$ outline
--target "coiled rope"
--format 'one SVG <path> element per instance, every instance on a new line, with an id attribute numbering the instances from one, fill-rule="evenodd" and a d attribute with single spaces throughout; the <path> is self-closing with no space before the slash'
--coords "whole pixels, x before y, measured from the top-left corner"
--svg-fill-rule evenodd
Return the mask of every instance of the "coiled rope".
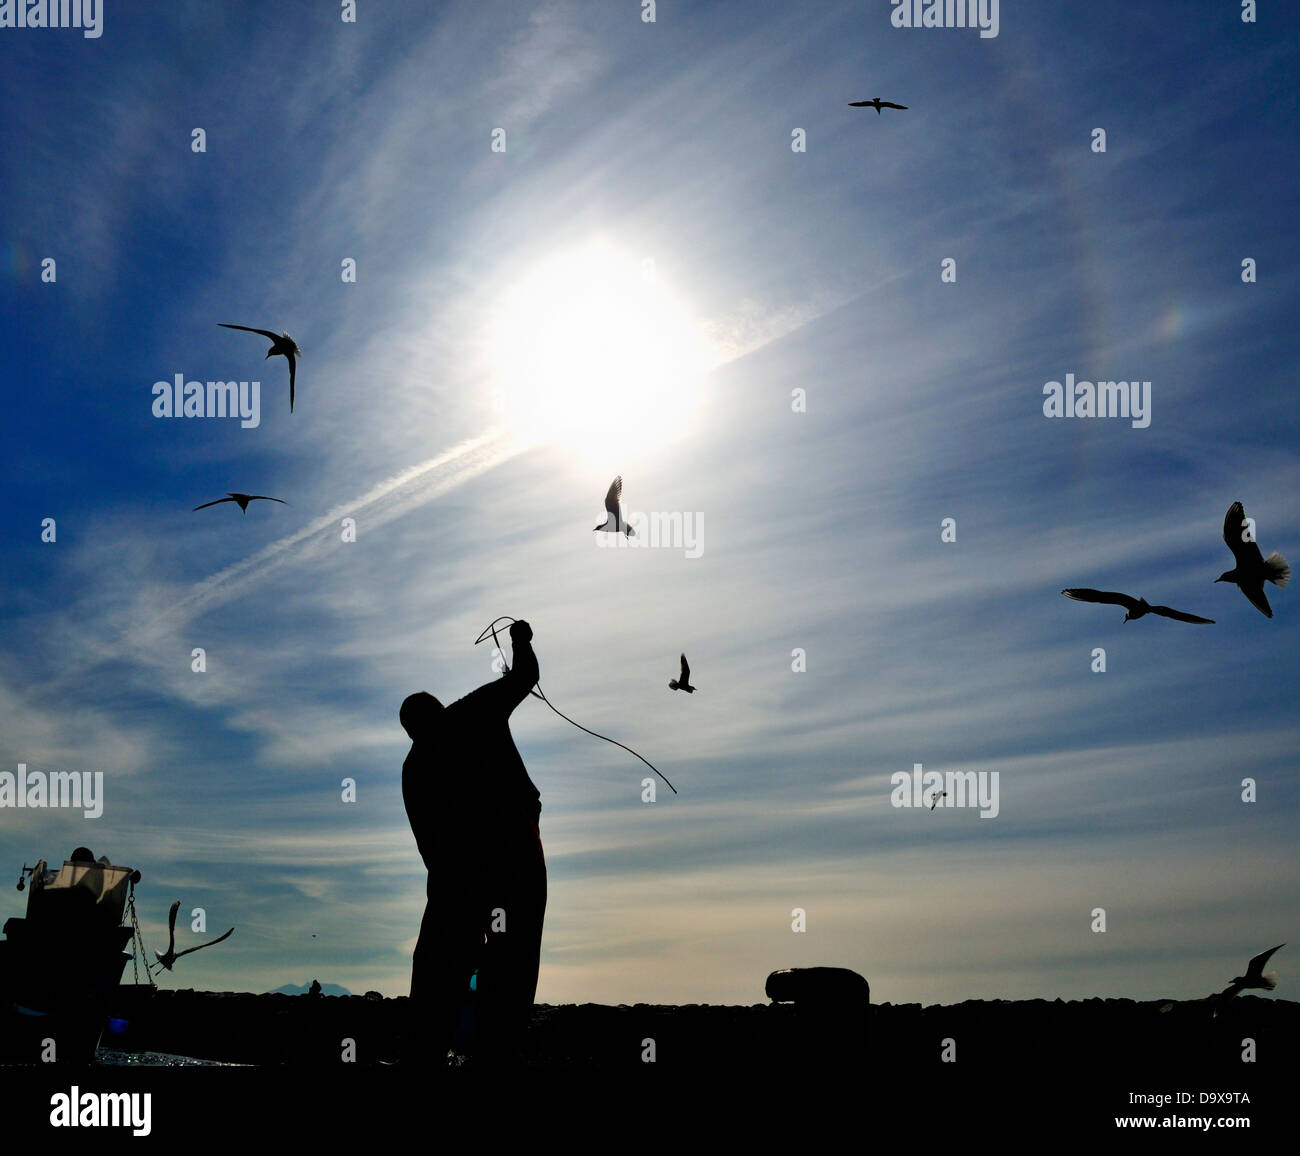
<path id="1" fill-rule="evenodd" d="M 541 689 L 540 681 L 529 693 L 540 699 L 560 717 L 578 729 L 594 737 L 609 742 L 635 756 L 661 778 L 674 794 L 678 793 L 672 783 L 651 763 L 631 747 L 583 726 L 563 713 L 549 700 Z M 504 615 L 493 620 L 475 641 L 475 646 L 484 641 L 490 633 L 497 650 L 501 655 L 505 666 L 504 652 L 501 648 L 496 630 L 497 624 L 503 621 L 517 622 L 512 616 Z"/>

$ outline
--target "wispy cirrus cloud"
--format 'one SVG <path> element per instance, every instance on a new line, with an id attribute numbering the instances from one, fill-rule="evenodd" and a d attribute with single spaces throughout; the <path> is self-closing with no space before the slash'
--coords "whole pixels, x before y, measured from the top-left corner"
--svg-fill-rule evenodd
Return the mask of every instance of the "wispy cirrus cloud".
<path id="1" fill-rule="evenodd" d="M 1267 546 L 1295 557 L 1293 329 L 1285 320 L 1294 242 L 1287 174 L 1261 171 L 1243 203 L 1235 174 L 1282 130 L 1287 48 L 1207 50 L 1206 28 L 1181 18 L 1154 62 L 1147 46 L 1025 12 L 989 47 L 898 35 L 846 3 L 810 13 L 723 3 L 641 27 L 635 7 L 461 5 L 369 12 L 354 29 L 294 6 L 238 14 L 144 9 L 137 35 L 87 57 L 94 107 L 66 96 L 36 48 L 0 84 L 15 141 L 0 182 L 16 234 L 65 255 L 58 289 L 5 281 L 11 365 L 14 427 L 33 431 L 8 461 L 0 759 L 109 773 L 102 821 L 0 813 L 0 856 L 20 861 L 85 842 L 145 870 L 146 931 L 158 936 L 173 895 L 239 929 L 228 943 L 187 960 L 187 985 L 267 987 L 312 976 L 402 993 L 425 884 L 401 806 L 399 701 L 421 686 L 449 701 L 495 675 L 478 630 L 500 612 L 533 621 L 546 691 L 565 713 L 646 753 L 683 791 L 641 803 L 642 765 L 527 702 L 511 725 L 542 794 L 551 880 L 541 999 L 756 1001 L 772 967 L 837 961 L 865 971 L 880 999 L 938 1001 L 981 995 L 1201 995 L 1298 906 L 1288 879 L 1296 799 L 1282 772 L 1297 729 L 1286 591 L 1271 623 L 1213 579 L 1228 563 L 1218 532 L 1228 502 L 1245 500 Z M 650 259 L 716 347 L 691 425 L 637 447 L 612 428 L 578 454 L 493 431 L 491 318 L 504 292 L 537 261 L 596 235 Z M 148 417 L 149 384 L 180 370 L 195 378 L 263 375 L 266 421 L 252 434 Z M 1066 373 L 1152 378 L 1155 421 L 1147 431 L 1044 420 L 1041 384 Z M 705 553 L 596 550 L 591 529 L 614 472 L 637 509 L 704 512 Z M 888 805 L 888 776 L 914 764 L 1002 773 L 1002 814 L 902 813 Z M 1204 632 L 1066 603 L 1059 588 L 1110 585 L 1216 617 Z M 286 413 L 281 373 L 216 329 L 222 321 L 289 328 L 303 346 L 298 413 Z M 275 512 L 201 520 L 193 504 L 244 487 L 288 498 Z M 907 118 L 889 126 L 844 105 L 864 93 L 863 59 L 883 94 L 906 87 Z M 1282 94 L 1228 129 L 1212 99 L 1255 79 Z M 685 649 L 700 689 L 689 700 L 664 686 Z M 1108 157 L 1087 149 L 1094 121 L 1112 128 Z M 1258 253 L 1264 278 L 1240 284 L 1239 257 Z M 1106 937 L 1087 929 L 1094 905 L 1113 913 Z M 48 514 L 60 523 L 57 545 L 32 532 Z M 208 153 L 188 151 L 193 126 L 208 128 Z M 809 911 L 807 935 L 790 931 L 791 907 Z M 358 283 L 340 281 L 342 257 L 358 259 Z M 1257 804 L 1239 801 L 1244 777 L 1261 784 Z M 957 283 L 939 282 L 942 258 L 958 260 Z M 357 542 L 341 542 L 342 517 L 358 518 Z"/>

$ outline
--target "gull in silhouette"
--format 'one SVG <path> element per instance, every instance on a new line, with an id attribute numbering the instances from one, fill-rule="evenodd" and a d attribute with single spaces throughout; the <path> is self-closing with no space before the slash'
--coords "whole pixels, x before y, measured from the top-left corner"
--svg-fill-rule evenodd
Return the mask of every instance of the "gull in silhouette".
<path id="1" fill-rule="evenodd" d="M 850 102 L 848 107 L 874 107 L 879 116 L 883 108 L 889 108 L 899 110 L 906 110 L 908 106 L 882 100 L 877 97 L 870 101 Z"/>
<path id="2" fill-rule="evenodd" d="M 939 799 L 946 798 L 947 794 L 946 790 L 933 794 L 930 809 L 932 812 L 936 807 Z"/>
<path id="3" fill-rule="evenodd" d="M 622 479 L 620 474 L 613 480 L 605 497 L 604 504 L 608 516 L 605 522 L 593 528 L 593 531 L 623 532 L 627 536 L 634 535 L 634 530 L 620 517 L 620 506 L 622 491 Z"/>
<path id="4" fill-rule="evenodd" d="M 174 937 L 175 927 L 180 901 L 176 900 L 171 906 L 169 914 L 169 946 L 166 953 L 154 952 L 158 962 L 164 969 L 171 970 L 175 961 L 182 956 L 223 941 L 233 934 L 234 928 L 229 929 L 226 933 L 211 941 L 179 952 L 175 951 Z"/>
<path id="5" fill-rule="evenodd" d="M 1134 598 L 1123 593 L 1104 591 L 1088 588 L 1071 588 L 1060 591 L 1065 597 L 1081 601 L 1120 605 L 1126 608 L 1124 622 L 1140 618 L 1150 613 L 1185 622 L 1197 624 L 1215 624 L 1213 620 L 1181 612 L 1162 605 L 1152 605 L 1142 598 Z"/>
<path id="6" fill-rule="evenodd" d="M 1243 990 L 1250 989 L 1273 990 L 1277 985 L 1276 975 L 1263 975 L 1263 969 L 1271 956 L 1285 944 L 1280 944 L 1250 959 L 1245 976 L 1234 977 L 1230 985 L 1215 997 L 1220 1003 L 1234 997 Z"/>
<path id="7" fill-rule="evenodd" d="M 242 512 L 246 513 L 248 505 L 252 500 L 270 500 L 284 504 L 288 504 L 284 500 L 267 496 L 228 492 L 228 496 L 195 507 L 194 511 L 226 502 L 237 502 Z"/>
<path id="8" fill-rule="evenodd" d="M 220 326 L 259 334 L 271 340 L 272 345 L 266 355 L 267 358 L 276 355 L 285 356 L 288 362 L 290 373 L 290 408 L 293 413 L 294 401 L 296 366 L 295 356 L 301 356 L 302 352 L 287 331 L 279 334 L 270 331 L 226 323 L 218 323 Z"/>
<path id="9" fill-rule="evenodd" d="M 1268 618 L 1274 617 L 1264 591 L 1264 581 L 1270 581 L 1280 587 L 1286 587 L 1291 574 L 1290 566 L 1276 550 L 1265 560 L 1252 532 L 1246 540 L 1248 532 L 1243 504 L 1238 500 L 1229 509 L 1225 518 L 1223 533 L 1225 542 L 1234 555 L 1236 566 L 1214 581 L 1235 583 L 1255 607 Z"/>
<path id="10" fill-rule="evenodd" d="M 689 682 L 690 668 L 683 652 L 680 657 L 680 675 L 678 679 L 670 679 L 668 683 L 669 687 L 674 690 L 682 690 L 688 693 L 694 693 L 695 689 Z"/>

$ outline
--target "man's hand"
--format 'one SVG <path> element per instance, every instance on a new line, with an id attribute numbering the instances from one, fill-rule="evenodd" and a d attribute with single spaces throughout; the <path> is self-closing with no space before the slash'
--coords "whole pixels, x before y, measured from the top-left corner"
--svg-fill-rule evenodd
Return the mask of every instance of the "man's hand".
<path id="1" fill-rule="evenodd" d="M 509 631 L 512 643 L 530 643 L 533 637 L 533 633 L 531 627 L 526 620 L 517 620 L 511 624 Z"/>

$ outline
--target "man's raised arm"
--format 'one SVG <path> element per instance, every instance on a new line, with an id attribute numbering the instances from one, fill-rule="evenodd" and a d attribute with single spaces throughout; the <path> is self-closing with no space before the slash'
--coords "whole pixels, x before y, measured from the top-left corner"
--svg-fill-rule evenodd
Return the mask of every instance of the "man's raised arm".
<path id="1" fill-rule="evenodd" d="M 539 678 L 539 666 L 531 644 L 532 632 L 528 623 L 521 620 L 510 625 L 512 645 L 512 666 L 501 678 L 477 688 L 461 701 L 473 705 L 474 710 L 481 710 L 507 718 L 526 697 Z"/>
<path id="2" fill-rule="evenodd" d="M 507 713 L 511 713 L 528 695 L 539 679 L 539 665 L 531 643 L 533 634 L 530 626 L 526 621 L 518 620 L 510 626 L 513 666 L 505 674 L 498 685 L 503 688 L 503 699 Z"/>

